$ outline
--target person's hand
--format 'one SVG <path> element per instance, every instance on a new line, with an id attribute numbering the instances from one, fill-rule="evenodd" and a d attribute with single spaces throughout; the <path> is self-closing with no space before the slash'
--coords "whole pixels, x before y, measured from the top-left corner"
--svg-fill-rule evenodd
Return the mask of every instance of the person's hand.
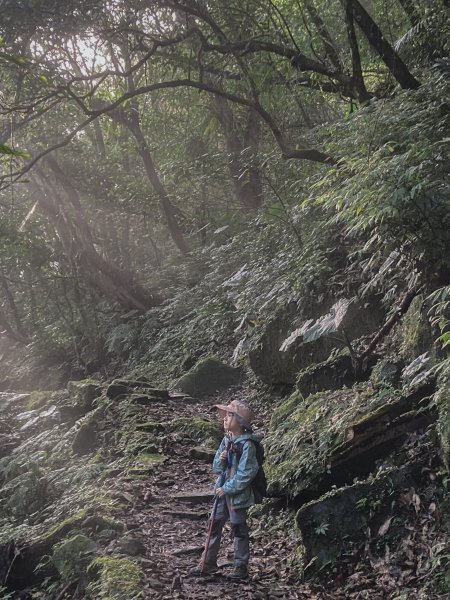
<path id="1" fill-rule="evenodd" d="M 227 459 L 227 450 L 223 450 L 224 451 L 220 454 L 220 458 L 222 461 L 226 461 Z"/>
<path id="2" fill-rule="evenodd" d="M 221 497 L 222 497 L 226 494 L 225 493 L 222 487 L 218 488 L 217 488 L 215 492 L 216 496 Z"/>

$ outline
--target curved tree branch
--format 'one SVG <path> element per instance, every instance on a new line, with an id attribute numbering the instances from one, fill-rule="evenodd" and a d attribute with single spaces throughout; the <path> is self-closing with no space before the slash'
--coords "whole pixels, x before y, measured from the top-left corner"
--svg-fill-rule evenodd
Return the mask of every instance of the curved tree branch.
<path id="1" fill-rule="evenodd" d="M 139 87 L 132 91 L 125 93 L 114 101 L 101 109 L 95 110 L 88 108 L 81 98 L 76 95 L 72 90 L 67 90 L 68 95 L 82 110 L 88 117 L 58 143 L 47 148 L 32 159 L 21 169 L 0 179 L 0 190 L 4 189 L 12 183 L 16 182 L 38 162 L 48 154 L 59 148 L 66 146 L 76 135 L 98 117 L 116 109 L 128 100 L 141 95 L 164 89 L 172 89 L 182 87 L 192 88 L 212 94 L 221 96 L 234 103 L 254 109 L 268 126 L 280 149 L 284 158 L 289 159 L 303 159 L 335 166 L 339 162 L 331 156 L 316 150 L 295 150 L 291 148 L 272 116 L 265 110 L 257 100 L 250 100 L 204 83 L 185 79 L 161 82 Z"/>

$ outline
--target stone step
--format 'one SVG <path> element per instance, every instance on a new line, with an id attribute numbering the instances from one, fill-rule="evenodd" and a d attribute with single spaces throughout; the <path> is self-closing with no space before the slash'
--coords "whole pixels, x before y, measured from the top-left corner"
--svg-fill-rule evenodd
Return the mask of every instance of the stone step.
<path id="1" fill-rule="evenodd" d="M 191 520 L 195 521 L 206 520 L 209 514 L 206 512 L 199 513 L 190 511 L 173 511 L 167 510 L 162 512 L 163 515 L 171 516 L 184 519 Z"/>
<path id="2" fill-rule="evenodd" d="M 178 501 L 183 502 L 194 504 L 208 503 L 212 501 L 214 497 L 214 493 L 210 491 L 198 490 L 195 491 L 178 493 L 173 496 L 173 499 Z"/>

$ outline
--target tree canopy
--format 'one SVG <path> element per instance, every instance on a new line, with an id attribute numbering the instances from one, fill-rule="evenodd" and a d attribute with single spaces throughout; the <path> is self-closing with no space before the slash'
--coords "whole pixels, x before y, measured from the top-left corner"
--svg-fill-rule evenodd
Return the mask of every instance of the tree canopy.
<path id="1" fill-rule="evenodd" d="M 2 2 L 0 26 L 0 67 L 2 71 L 0 138 L 3 248 L 1 258 L 4 293 L 2 310 L 5 336 L 25 343 L 50 326 L 48 320 L 84 338 L 91 338 L 92 326 L 98 334 L 100 313 L 84 308 L 106 302 L 110 310 L 144 312 L 163 303 L 175 293 L 162 274 L 171 265 L 193 260 L 201 250 L 248 227 L 259 211 L 283 220 L 301 245 L 303 241 L 290 211 L 310 194 L 310 185 L 332 186 L 337 195 L 307 200 L 338 226 L 351 221 L 352 236 L 365 232 L 377 221 L 394 248 L 418 242 L 422 253 L 439 255 L 447 242 L 445 191 L 442 184 L 446 162 L 437 155 L 420 157 L 433 142 L 425 129 L 408 124 L 416 139 L 384 138 L 385 126 L 400 130 L 408 120 L 407 114 L 385 119 L 387 99 L 404 98 L 413 91 L 441 111 L 446 109 L 428 82 L 430 69 L 440 64 L 441 88 L 444 84 L 448 46 L 448 8 L 445 0 L 384 2 L 355 0 L 259 0 L 233 1 L 165 0 L 150 2 L 85 0 L 55 1 Z M 347 147 L 342 128 L 351 128 L 357 148 Z M 423 216 L 428 202 L 439 203 L 431 221 Z M 365 128 L 370 119 L 374 129 L 368 134 Z M 383 183 L 375 193 L 381 172 Z"/>

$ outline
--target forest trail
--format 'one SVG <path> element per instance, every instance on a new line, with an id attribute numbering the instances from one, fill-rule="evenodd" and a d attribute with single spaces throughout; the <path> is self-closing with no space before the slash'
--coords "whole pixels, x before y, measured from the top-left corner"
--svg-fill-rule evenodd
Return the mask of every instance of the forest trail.
<path id="1" fill-rule="evenodd" d="M 222 574 L 214 577 L 193 578 L 186 575 L 187 571 L 198 564 L 201 550 L 205 542 L 208 514 L 211 509 L 214 478 L 210 463 L 190 458 L 188 445 L 165 436 L 162 451 L 167 458 L 165 462 L 155 467 L 146 480 L 130 479 L 121 499 L 128 502 L 128 508 L 122 517 L 127 527 L 127 535 L 131 535 L 142 543 L 140 562 L 145 575 L 145 598 L 200 600 L 212 598 L 247 598 L 263 600 L 273 598 L 322 600 L 333 596 L 313 591 L 308 584 L 300 584 L 290 574 L 286 564 L 295 549 L 283 539 L 252 539 L 249 580 L 237 583 L 230 581 L 225 577 L 232 567 L 233 547 L 229 525 L 225 529 L 219 559 Z M 154 419 L 160 422 L 180 417 L 193 417 L 214 418 L 215 410 L 211 401 L 192 401 L 188 403 L 176 398 L 154 406 Z M 176 498 L 177 495 L 199 491 L 211 496 L 201 503 L 189 503 Z M 257 526 L 257 519 L 250 519 L 251 530 Z M 220 402 L 229 402 L 229 398 L 221 397 Z"/>

